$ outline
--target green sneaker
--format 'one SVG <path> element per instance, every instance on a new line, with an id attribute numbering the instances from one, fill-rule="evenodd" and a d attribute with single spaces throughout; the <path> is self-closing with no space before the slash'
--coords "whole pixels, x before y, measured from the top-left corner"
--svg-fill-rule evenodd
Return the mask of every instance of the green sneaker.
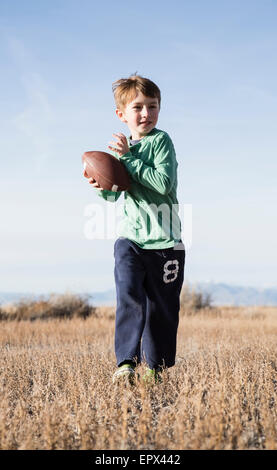
<path id="1" fill-rule="evenodd" d="M 121 383 L 123 382 L 132 384 L 134 383 L 135 375 L 135 371 L 133 367 L 129 364 L 123 364 L 122 366 L 118 367 L 117 371 L 113 374 L 113 378 L 112 379 L 113 383 Z"/>
<path id="2" fill-rule="evenodd" d="M 161 373 L 157 371 L 154 369 L 147 368 L 144 375 L 143 374 L 142 379 L 145 384 L 150 384 L 148 385 L 162 383 L 163 380 L 162 379 Z"/>

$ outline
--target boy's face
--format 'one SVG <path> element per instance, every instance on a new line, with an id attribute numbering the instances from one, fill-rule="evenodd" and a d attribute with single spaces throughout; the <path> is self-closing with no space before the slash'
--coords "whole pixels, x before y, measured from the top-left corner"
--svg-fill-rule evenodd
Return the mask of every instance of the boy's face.
<path id="1" fill-rule="evenodd" d="M 136 97 L 133 101 L 128 103 L 123 111 L 116 108 L 116 113 L 122 122 L 125 122 L 128 126 L 133 140 L 140 139 L 146 135 L 156 126 L 160 109 L 158 101 L 158 98 L 154 98 L 148 97 L 144 95 L 139 91 Z"/>

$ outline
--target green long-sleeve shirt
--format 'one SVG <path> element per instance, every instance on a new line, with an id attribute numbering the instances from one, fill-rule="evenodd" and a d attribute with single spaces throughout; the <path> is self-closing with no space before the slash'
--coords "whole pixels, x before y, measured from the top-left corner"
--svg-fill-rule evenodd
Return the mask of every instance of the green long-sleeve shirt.
<path id="1" fill-rule="evenodd" d="M 181 238 L 181 223 L 178 213 L 179 207 L 176 194 L 177 188 L 177 164 L 174 146 L 171 139 L 167 133 L 161 130 L 154 128 L 151 132 L 134 145 L 130 147 L 130 138 L 127 139 L 130 148 L 129 152 L 120 157 L 120 161 L 124 164 L 131 178 L 131 185 L 128 191 L 124 191 L 124 217 L 119 234 L 133 241 L 144 249 L 165 249 L 177 245 Z M 120 196 L 122 192 L 114 192 L 106 190 L 99 190 L 99 196 L 108 201 L 115 202 Z M 114 154 L 118 159 L 118 154 Z"/>

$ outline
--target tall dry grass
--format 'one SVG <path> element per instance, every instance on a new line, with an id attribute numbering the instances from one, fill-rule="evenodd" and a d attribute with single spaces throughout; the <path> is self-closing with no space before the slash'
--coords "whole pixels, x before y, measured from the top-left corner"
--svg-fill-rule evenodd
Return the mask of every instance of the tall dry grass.
<path id="1" fill-rule="evenodd" d="M 176 366 L 164 372 L 164 383 L 150 387 L 139 383 L 129 388 L 116 388 L 110 380 L 115 368 L 113 341 L 114 327 L 114 308 L 97 309 L 96 314 L 85 318 L 11 321 L 1 321 L 0 326 L 0 449 L 249 449 L 277 449 L 277 352 L 276 348 L 277 330 L 277 308 L 222 308 L 203 310 L 194 315 L 187 315 L 183 311 L 180 319 Z"/>

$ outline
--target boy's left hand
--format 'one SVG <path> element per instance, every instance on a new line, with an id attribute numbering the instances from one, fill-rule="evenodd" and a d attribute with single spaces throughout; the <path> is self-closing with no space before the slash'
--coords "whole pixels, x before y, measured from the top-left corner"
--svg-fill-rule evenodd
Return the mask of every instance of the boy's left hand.
<path id="1" fill-rule="evenodd" d="M 113 141 L 109 142 L 110 145 L 108 147 L 109 149 L 114 151 L 118 153 L 119 156 L 121 156 L 129 152 L 130 149 L 129 148 L 126 136 L 125 135 L 121 133 L 116 133 L 118 134 L 112 134 L 117 140 L 117 142 Z"/>

